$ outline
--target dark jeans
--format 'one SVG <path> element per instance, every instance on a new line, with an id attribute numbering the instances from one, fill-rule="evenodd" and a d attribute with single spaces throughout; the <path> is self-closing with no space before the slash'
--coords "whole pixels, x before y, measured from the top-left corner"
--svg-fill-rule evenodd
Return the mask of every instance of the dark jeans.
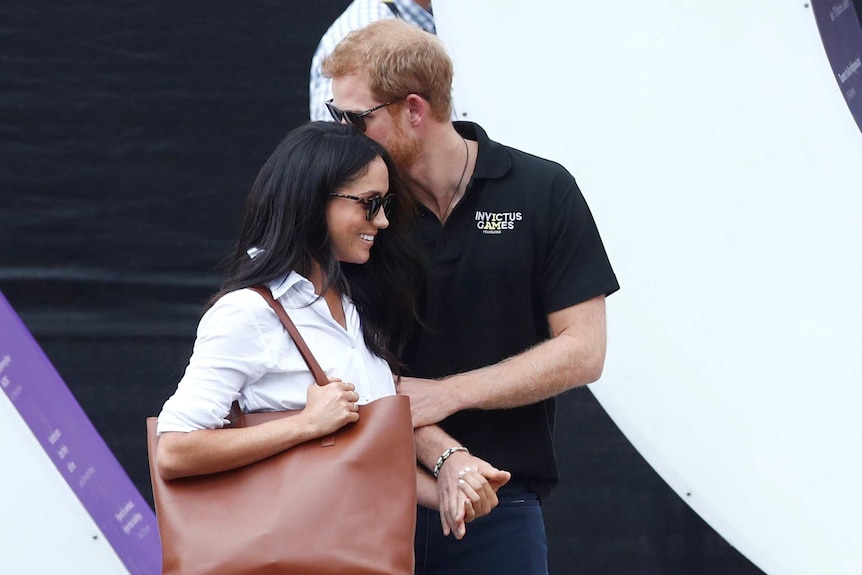
<path id="1" fill-rule="evenodd" d="M 439 513 L 420 506 L 418 512 L 415 544 L 416 562 L 415 575 L 547 575 L 547 543 L 540 501 L 534 492 L 522 484 L 507 485 L 498 492 L 499 504 L 490 514 L 468 523 L 465 537 L 459 541 L 452 536 L 443 537 Z"/>

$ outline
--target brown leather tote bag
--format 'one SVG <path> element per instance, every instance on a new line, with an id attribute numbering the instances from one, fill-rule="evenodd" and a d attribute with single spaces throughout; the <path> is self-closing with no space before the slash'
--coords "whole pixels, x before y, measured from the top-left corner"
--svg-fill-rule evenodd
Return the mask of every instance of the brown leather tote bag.
<path id="1" fill-rule="evenodd" d="M 408 397 L 391 395 L 359 407 L 359 420 L 338 430 L 333 436 L 307 442 L 259 462 L 226 472 L 164 481 L 155 467 L 158 440 L 155 417 L 147 418 L 149 463 L 163 556 L 163 573 L 167 575 L 266 575 L 289 574 L 314 575 L 413 575 L 413 540 L 416 518 L 416 460 Z M 254 287 L 270 303 L 304 356 L 319 385 L 328 380 L 280 303 L 275 300 L 267 288 Z M 230 425 L 242 427 L 296 414 L 292 412 L 238 413 Z"/>

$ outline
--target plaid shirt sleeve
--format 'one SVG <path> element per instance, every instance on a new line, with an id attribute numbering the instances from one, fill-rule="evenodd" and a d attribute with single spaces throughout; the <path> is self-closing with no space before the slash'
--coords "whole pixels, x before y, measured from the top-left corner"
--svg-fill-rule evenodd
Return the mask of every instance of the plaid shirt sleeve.
<path id="1" fill-rule="evenodd" d="M 321 70 L 322 61 L 349 32 L 363 27 L 375 21 L 396 17 L 392 10 L 379 0 L 354 0 L 332 24 L 320 40 L 311 62 L 309 88 L 309 102 L 310 120 L 314 121 L 331 119 L 324 103 L 332 97 L 331 80 L 323 76 Z M 431 33 L 435 32 L 433 15 L 411 0 L 394 0 L 396 6 L 402 19 Z"/>

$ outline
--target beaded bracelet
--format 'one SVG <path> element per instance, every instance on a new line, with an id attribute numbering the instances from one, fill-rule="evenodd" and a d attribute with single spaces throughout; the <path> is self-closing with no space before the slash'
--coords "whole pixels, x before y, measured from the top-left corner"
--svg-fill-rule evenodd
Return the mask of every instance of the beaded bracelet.
<path id="1" fill-rule="evenodd" d="M 450 456 L 456 452 L 461 451 L 467 452 L 469 455 L 469 450 L 465 447 L 461 446 L 457 446 L 448 448 L 438 459 L 433 470 L 433 474 L 436 479 L 444 463 Z"/>

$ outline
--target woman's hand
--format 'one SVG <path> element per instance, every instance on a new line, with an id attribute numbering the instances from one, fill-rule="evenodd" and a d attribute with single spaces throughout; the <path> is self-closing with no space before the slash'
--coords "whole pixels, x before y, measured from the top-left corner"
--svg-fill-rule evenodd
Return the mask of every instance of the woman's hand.
<path id="1" fill-rule="evenodd" d="M 220 472 L 256 462 L 310 440 L 326 436 L 350 422 L 358 421 L 359 416 L 356 402 L 359 398 L 354 385 L 336 378 L 330 378 L 330 382 L 323 386 L 312 384 L 307 390 L 307 407 L 294 416 L 282 418 L 249 427 L 221 429 L 204 429 L 188 432 L 167 432 L 160 436 L 157 458 L 158 469 L 163 478 L 169 479 Z"/>
<path id="2" fill-rule="evenodd" d="M 496 469 L 486 464 L 485 469 L 488 476 L 483 475 L 477 468 L 466 466 L 458 472 L 458 488 L 466 496 L 464 522 L 469 523 L 474 519 L 488 514 L 498 505 L 497 490 L 509 480 L 511 474 Z"/>
<path id="3" fill-rule="evenodd" d="M 466 523 L 489 513 L 498 503 L 496 491 L 512 477 L 509 472 L 497 469 L 485 461 L 465 452 L 457 452 L 451 456 L 441 468 L 437 481 L 440 516 L 444 535 L 454 534 L 457 540 L 463 538 L 466 533 Z"/>
<path id="4" fill-rule="evenodd" d="M 307 393 L 307 404 L 301 415 L 313 430 L 317 437 L 325 436 L 334 432 L 348 423 L 358 421 L 359 417 L 357 402 L 360 396 L 355 390 L 354 384 L 331 377 L 328 384 L 321 386 L 315 383 L 309 386 Z"/>

